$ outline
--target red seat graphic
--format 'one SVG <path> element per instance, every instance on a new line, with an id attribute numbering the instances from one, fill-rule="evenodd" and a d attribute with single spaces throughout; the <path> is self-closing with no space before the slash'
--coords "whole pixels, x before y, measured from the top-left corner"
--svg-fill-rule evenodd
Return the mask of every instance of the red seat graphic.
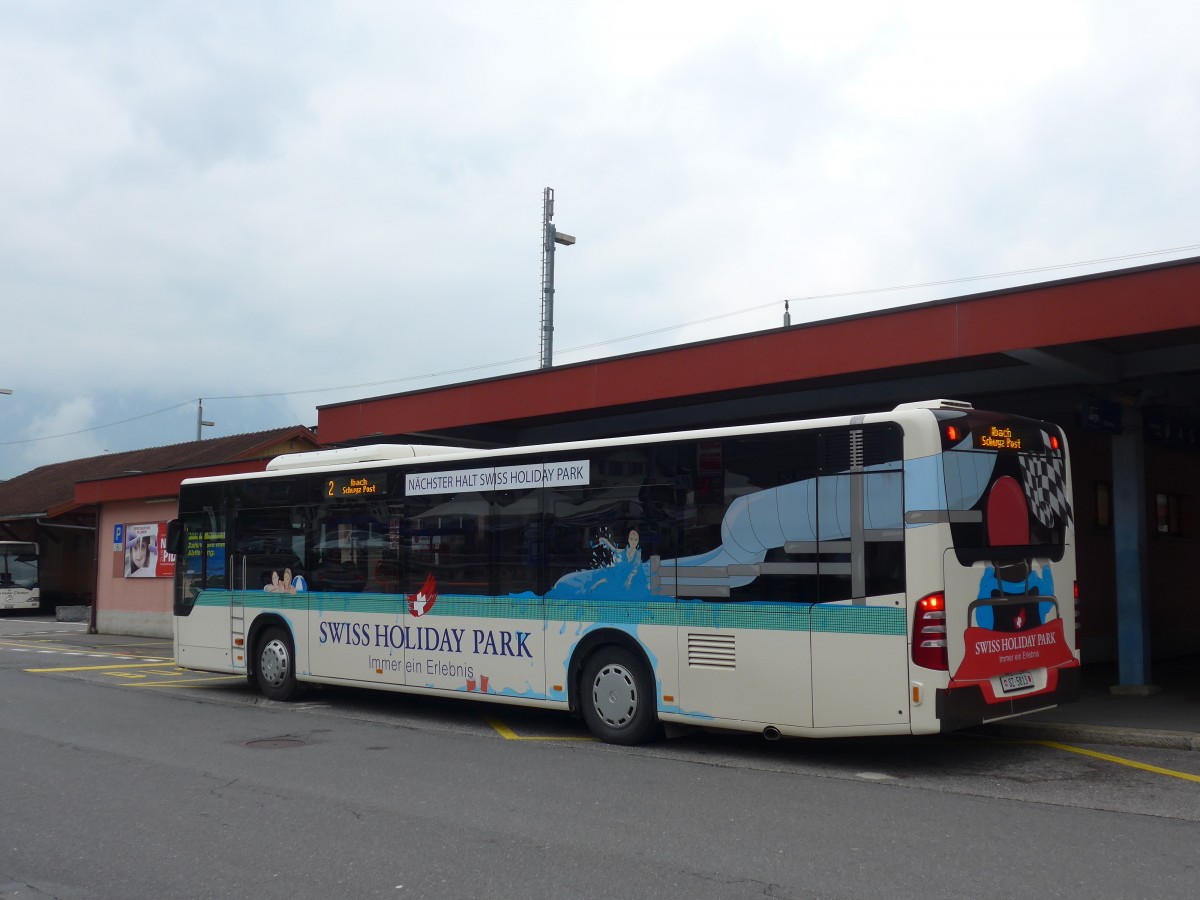
<path id="1" fill-rule="evenodd" d="M 996 479 L 989 491 L 986 509 L 987 538 L 989 546 L 1020 546 L 1030 544 L 1029 511 L 1027 501 L 1020 483 L 1012 477 L 1005 475 Z"/>

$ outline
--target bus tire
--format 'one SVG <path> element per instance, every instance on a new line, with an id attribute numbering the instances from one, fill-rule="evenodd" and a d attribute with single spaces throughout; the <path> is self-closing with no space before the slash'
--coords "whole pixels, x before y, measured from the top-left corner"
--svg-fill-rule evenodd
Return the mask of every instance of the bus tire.
<path id="1" fill-rule="evenodd" d="M 656 731 L 658 725 L 652 681 L 644 663 L 628 649 L 613 645 L 599 647 L 588 659 L 582 670 L 580 705 L 585 722 L 592 733 L 601 740 L 612 744 L 633 745 L 649 739 Z"/>
<path id="2" fill-rule="evenodd" d="M 292 699 L 298 694 L 298 686 L 295 675 L 295 654 L 290 634 L 284 628 L 273 626 L 264 630 L 258 645 L 255 669 L 255 677 L 259 688 L 263 695 L 272 701 L 287 701 Z"/>

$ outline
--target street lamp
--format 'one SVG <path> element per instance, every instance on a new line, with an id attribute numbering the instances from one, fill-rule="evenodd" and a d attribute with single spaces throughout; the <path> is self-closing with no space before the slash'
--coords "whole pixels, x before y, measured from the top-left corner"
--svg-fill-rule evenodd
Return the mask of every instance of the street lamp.
<path id="1" fill-rule="evenodd" d="M 206 426 L 210 427 L 215 426 L 215 422 L 204 420 L 203 415 L 203 403 L 202 398 L 198 398 L 198 412 L 197 423 L 196 440 L 199 441 L 202 439 L 202 428 Z"/>
<path id="2" fill-rule="evenodd" d="M 554 258 L 556 245 L 570 246 L 576 244 L 576 237 L 557 231 L 552 221 L 553 215 L 554 191 L 548 186 L 544 191 L 542 290 L 542 307 L 540 369 L 549 369 L 552 365 L 553 311 L 554 287 Z"/>

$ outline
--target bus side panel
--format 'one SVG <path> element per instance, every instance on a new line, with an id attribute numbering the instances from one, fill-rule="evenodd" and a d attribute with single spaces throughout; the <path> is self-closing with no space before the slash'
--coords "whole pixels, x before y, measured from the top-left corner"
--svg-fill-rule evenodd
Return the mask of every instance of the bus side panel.
<path id="1" fill-rule="evenodd" d="M 845 602 L 818 605 L 813 608 L 812 650 L 813 724 L 816 728 L 906 724 L 909 720 L 907 611 L 903 596 L 871 598 L 871 606 L 855 605 Z"/>
<path id="2" fill-rule="evenodd" d="M 308 653 L 300 671 L 311 676 L 354 680 L 384 685 L 404 685 L 406 657 L 405 629 L 407 616 L 402 595 L 391 600 L 396 609 L 390 614 L 383 612 L 374 614 L 353 611 L 351 598 L 347 595 L 315 594 L 309 610 L 306 647 Z"/>
<path id="3" fill-rule="evenodd" d="M 366 686 L 402 686 L 534 700 L 546 700 L 545 630 L 540 600 L 441 595 L 431 610 L 414 615 L 404 595 L 314 594 L 311 601 L 305 645 L 308 651 L 301 672 L 313 677 L 357 681 Z"/>
<path id="4" fill-rule="evenodd" d="M 726 604 L 698 601 L 680 601 L 681 626 L 678 630 L 679 685 L 678 708 L 665 705 L 666 711 L 682 713 L 703 724 L 706 719 L 733 720 L 766 725 L 812 727 L 812 690 L 808 629 L 810 604 Z M 757 623 L 765 627 L 738 627 L 739 621 Z"/>
<path id="5" fill-rule="evenodd" d="M 199 595 L 189 615 L 174 618 L 174 650 L 176 663 L 183 667 L 206 671 L 235 672 L 231 662 L 230 621 L 230 593 L 226 591 L 204 590 Z"/>

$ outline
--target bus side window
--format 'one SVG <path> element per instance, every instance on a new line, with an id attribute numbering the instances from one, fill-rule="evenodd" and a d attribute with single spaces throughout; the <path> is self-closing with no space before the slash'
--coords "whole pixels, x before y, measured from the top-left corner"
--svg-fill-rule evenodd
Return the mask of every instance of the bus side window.
<path id="1" fill-rule="evenodd" d="M 208 508 L 200 511 L 186 513 L 181 519 L 179 539 L 182 545 L 176 568 L 177 586 L 176 614 L 191 608 L 202 589 L 225 589 L 227 585 L 226 572 L 226 536 L 224 515 Z"/>
<path id="2" fill-rule="evenodd" d="M 483 520 L 490 531 L 487 540 L 490 547 L 493 564 L 490 574 L 493 594 L 500 595 L 535 592 L 540 589 L 541 573 L 545 558 L 542 506 L 544 490 L 540 487 L 528 487 L 516 490 L 491 492 L 489 515 Z M 479 571 L 476 575 L 477 580 L 487 579 L 488 573 Z M 473 585 L 473 591 L 486 592 L 484 585 Z"/>
<path id="3" fill-rule="evenodd" d="M 750 500 L 755 509 L 748 515 L 756 524 L 750 529 L 761 544 L 762 564 L 768 570 L 744 584 L 731 583 L 730 599 L 741 601 L 812 602 L 818 598 L 817 557 L 810 509 L 806 501 L 811 495 L 817 470 L 817 437 L 815 432 L 803 430 L 785 434 L 727 439 L 721 442 L 719 457 L 721 463 L 726 517 L 738 500 L 760 492 L 771 492 L 775 496 L 765 502 Z M 709 447 L 698 459 L 697 465 L 711 467 L 716 448 Z"/>
<path id="4" fill-rule="evenodd" d="M 894 424 L 829 429 L 821 434 L 821 473 L 818 486 L 819 602 L 836 602 L 904 591 L 903 468 L 903 431 Z"/>
<path id="5" fill-rule="evenodd" d="M 868 473 L 864 477 L 864 532 L 866 596 L 874 596 L 905 592 L 905 568 L 903 514 L 903 477 L 901 471 Z"/>
<path id="6" fill-rule="evenodd" d="M 400 593 L 415 594 L 423 590 L 428 576 L 433 576 L 439 592 L 484 595 L 489 591 L 489 551 L 486 532 L 481 523 L 485 521 L 488 504 L 478 492 L 455 494 L 434 494 L 409 496 L 404 499 L 402 529 L 392 529 L 389 522 L 389 547 L 394 545 L 400 571 Z"/>
<path id="7" fill-rule="evenodd" d="M 543 495 L 545 530 L 543 573 L 544 592 L 550 597 L 587 596 L 671 596 L 675 584 L 663 585 L 657 578 L 657 559 L 675 554 L 678 511 L 676 507 L 675 444 L 645 446 L 622 446 L 589 453 L 589 483 L 544 490 Z M 578 460 L 580 454 L 571 454 L 563 462 Z M 549 456 L 545 465 L 554 465 L 559 459 Z"/>

